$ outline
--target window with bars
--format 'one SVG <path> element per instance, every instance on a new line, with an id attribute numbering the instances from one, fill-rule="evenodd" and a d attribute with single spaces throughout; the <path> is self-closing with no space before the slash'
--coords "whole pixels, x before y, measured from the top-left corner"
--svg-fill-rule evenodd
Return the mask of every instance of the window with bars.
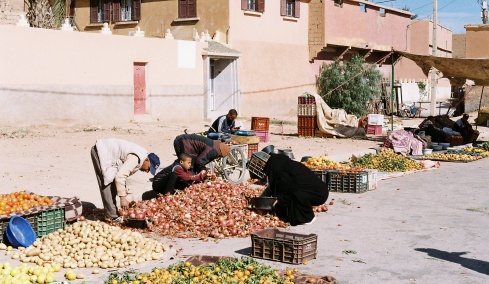
<path id="1" fill-rule="evenodd" d="M 195 18 L 197 17 L 196 4 L 196 0 L 178 0 L 179 5 L 178 6 L 178 12 L 179 18 Z"/>
<path id="2" fill-rule="evenodd" d="M 265 0 L 241 0 L 241 6 L 242 10 L 249 11 L 253 11 L 262 13 L 264 12 L 265 4 Z"/>
<path id="3" fill-rule="evenodd" d="M 112 1 L 108 0 L 90 0 L 90 23 L 101 23 L 110 22 L 114 23 L 128 21 L 137 21 L 141 19 L 141 0 L 116 0 Z"/>
<path id="4" fill-rule="evenodd" d="M 299 18 L 300 14 L 300 0 L 281 0 L 281 16 L 292 17 Z"/>

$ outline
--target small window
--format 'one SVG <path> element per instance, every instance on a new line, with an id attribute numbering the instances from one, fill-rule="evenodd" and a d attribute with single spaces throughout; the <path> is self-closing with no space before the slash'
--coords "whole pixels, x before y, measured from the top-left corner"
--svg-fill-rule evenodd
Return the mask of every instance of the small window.
<path id="1" fill-rule="evenodd" d="M 334 5 L 340 7 L 342 7 L 343 3 L 343 0 L 334 0 Z"/>
<path id="2" fill-rule="evenodd" d="M 132 19 L 132 15 L 133 5 L 132 0 L 121 0 L 121 21 L 131 21 Z"/>
<path id="3" fill-rule="evenodd" d="M 197 17 L 196 8 L 196 0 L 178 0 L 179 5 L 178 6 L 178 12 L 179 18 L 193 18 Z"/>
<path id="4" fill-rule="evenodd" d="M 359 3 L 360 11 L 366 13 L 367 11 L 366 5 L 363 3 Z"/>
<path id="5" fill-rule="evenodd" d="M 300 0 L 281 0 L 281 16 L 299 18 L 300 16 Z"/>
<path id="6" fill-rule="evenodd" d="M 241 9 L 247 11 L 251 11 L 263 13 L 264 11 L 265 4 L 265 0 L 241 0 Z"/>
<path id="7" fill-rule="evenodd" d="M 384 8 L 380 8 L 379 11 L 379 13 L 381 17 L 385 17 L 386 13 Z"/>

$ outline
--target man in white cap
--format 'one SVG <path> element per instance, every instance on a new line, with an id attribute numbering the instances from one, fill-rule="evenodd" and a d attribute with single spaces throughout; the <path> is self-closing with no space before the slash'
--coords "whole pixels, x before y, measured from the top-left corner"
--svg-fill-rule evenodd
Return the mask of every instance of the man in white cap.
<path id="1" fill-rule="evenodd" d="M 105 220 L 115 220 L 118 216 L 118 212 L 116 204 L 116 196 L 120 197 L 120 206 L 124 209 L 128 208 L 129 204 L 126 196 L 130 193 L 126 186 L 126 179 L 138 171 L 150 172 L 153 176 L 160 164 L 158 156 L 153 153 L 148 153 L 144 148 L 134 143 L 120 139 L 99 139 L 91 149 L 91 156 L 98 182 L 105 211 Z"/>

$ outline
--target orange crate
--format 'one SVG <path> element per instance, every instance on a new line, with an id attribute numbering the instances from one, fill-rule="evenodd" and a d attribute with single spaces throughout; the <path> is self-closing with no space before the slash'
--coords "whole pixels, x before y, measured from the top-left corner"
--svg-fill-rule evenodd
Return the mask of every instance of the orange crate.
<path id="1" fill-rule="evenodd" d="M 248 157 L 250 157 L 254 154 L 252 153 L 258 152 L 258 143 L 253 143 L 255 144 L 248 144 Z"/>
<path id="2" fill-rule="evenodd" d="M 269 127 L 270 119 L 266 117 L 252 117 L 252 121 L 251 130 L 257 130 L 268 131 L 269 129 Z"/>

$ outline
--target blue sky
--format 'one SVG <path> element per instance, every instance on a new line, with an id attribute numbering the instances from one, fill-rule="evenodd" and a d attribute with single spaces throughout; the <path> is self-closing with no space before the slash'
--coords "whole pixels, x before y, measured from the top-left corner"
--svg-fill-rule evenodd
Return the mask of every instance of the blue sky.
<path id="1" fill-rule="evenodd" d="M 482 21 L 480 17 L 481 7 L 477 0 L 438 0 L 438 23 L 452 30 L 453 34 L 465 33 L 464 24 L 482 24 Z M 406 6 L 410 8 L 410 11 L 418 15 L 418 19 L 432 19 L 433 9 L 433 0 L 399 0 L 388 2 L 384 2 L 385 0 L 370 0 L 373 2 L 390 7 L 398 8 L 402 8 Z"/>

